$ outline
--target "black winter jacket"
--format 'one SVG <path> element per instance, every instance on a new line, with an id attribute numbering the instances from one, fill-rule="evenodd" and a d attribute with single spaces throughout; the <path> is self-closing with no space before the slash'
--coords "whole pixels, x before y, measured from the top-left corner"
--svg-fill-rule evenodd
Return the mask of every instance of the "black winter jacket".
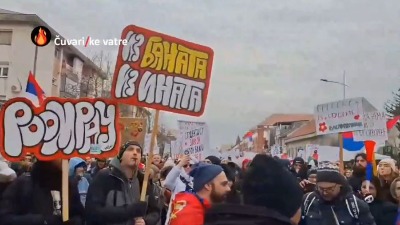
<path id="1" fill-rule="evenodd" d="M 89 187 L 86 200 L 86 217 L 87 225 L 132 225 L 135 217 L 141 217 L 144 215 L 138 215 L 139 211 L 136 205 L 139 201 L 140 194 L 144 178 L 144 174 L 140 173 L 137 174 L 137 178 L 133 181 L 129 181 L 123 173 L 120 168 L 119 160 L 112 160 L 111 164 L 112 168 L 108 170 L 102 170 L 97 173 Z M 158 205 L 158 202 L 153 192 L 154 189 L 153 184 L 150 180 L 147 187 L 148 205 L 146 214 L 144 218 L 146 225 L 156 225 L 160 220 L 161 209 Z"/>
<path id="2" fill-rule="evenodd" d="M 61 216 L 53 215 L 61 212 L 57 206 L 61 206 L 61 199 L 57 199 L 55 192 L 58 192 L 60 198 L 62 197 L 61 188 L 61 171 L 55 170 L 53 166 L 45 162 L 38 162 L 34 164 L 31 174 L 19 176 L 5 191 L 3 197 L 0 203 L 0 225 L 42 225 L 47 223 L 49 225 L 63 225 Z M 84 209 L 81 203 L 77 187 L 70 182 L 69 187 L 69 212 L 70 224 L 76 225 L 80 225 L 84 224 Z"/>
<path id="3" fill-rule="evenodd" d="M 206 213 L 205 218 L 205 225 L 291 225 L 290 219 L 273 210 L 262 207 L 248 205 L 230 204 L 221 204 L 212 206 Z"/>
<path id="4" fill-rule="evenodd" d="M 302 210 L 302 216 L 301 225 L 336 225 L 336 224 L 332 210 L 333 210 L 340 224 L 341 225 L 376 225 L 373 217 L 370 211 L 367 203 L 353 195 L 352 191 L 350 186 L 343 186 L 341 192 L 336 200 L 331 202 L 327 202 L 322 199 L 317 191 L 312 192 L 312 198 L 310 197 L 308 198 L 309 204 L 305 203 L 307 198 L 307 193 L 303 199 Z M 358 214 L 359 219 L 353 218 L 349 211 L 348 205 L 346 203 L 346 198 L 353 198 L 355 203 L 357 204 L 359 213 Z M 309 213 L 305 213 L 306 205 L 309 205 L 308 212 Z M 314 201 L 312 199 L 315 197 Z"/>

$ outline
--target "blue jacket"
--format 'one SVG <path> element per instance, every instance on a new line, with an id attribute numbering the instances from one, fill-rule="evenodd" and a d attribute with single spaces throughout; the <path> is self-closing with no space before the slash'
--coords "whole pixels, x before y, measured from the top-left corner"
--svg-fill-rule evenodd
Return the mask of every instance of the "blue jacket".
<path id="1" fill-rule="evenodd" d="M 80 199 L 83 206 L 85 206 L 86 199 L 86 195 L 89 187 L 89 183 L 87 179 L 85 177 L 81 177 L 78 182 L 77 185 L 80 196 Z M 85 166 L 85 162 L 84 160 L 80 158 L 74 157 L 75 158 L 71 158 L 69 162 L 69 174 L 70 178 L 75 178 L 76 175 L 75 174 L 76 168 Z"/>

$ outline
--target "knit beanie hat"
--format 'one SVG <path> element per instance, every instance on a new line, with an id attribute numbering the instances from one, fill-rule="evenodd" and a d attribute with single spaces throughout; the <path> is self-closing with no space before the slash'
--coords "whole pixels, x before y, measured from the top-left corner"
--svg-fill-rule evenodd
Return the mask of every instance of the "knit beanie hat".
<path id="1" fill-rule="evenodd" d="M 379 168 L 379 165 L 386 164 L 388 164 L 391 168 L 393 172 L 397 172 L 396 166 L 396 162 L 395 160 L 391 158 L 386 158 L 388 159 L 383 159 L 379 162 L 378 166 Z"/>
<path id="2" fill-rule="evenodd" d="M 274 210 L 289 218 L 293 217 L 302 204 L 303 192 L 296 178 L 292 175 L 290 171 L 286 168 L 278 161 L 269 156 L 258 154 L 254 158 L 247 172 L 245 173 L 242 186 L 243 200 L 245 204 L 265 207 L 269 209 Z"/>
<path id="3" fill-rule="evenodd" d="M 218 157 L 214 156 L 209 156 L 204 159 L 211 161 L 212 164 L 216 165 L 220 165 L 221 163 L 221 161 Z"/>
<path id="4" fill-rule="evenodd" d="M 346 183 L 346 179 L 339 171 L 339 170 L 338 166 L 331 164 L 324 164 L 326 165 L 322 165 L 321 168 L 318 168 L 317 173 L 317 182 L 327 182 L 343 185 L 347 184 Z"/>
<path id="5" fill-rule="evenodd" d="M 119 153 L 117 157 L 120 161 L 121 159 L 123 154 L 129 146 L 138 146 L 140 148 L 141 152 L 141 154 L 143 150 L 141 145 L 138 142 L 134 141 L 129 141 L 127 142 L 123 145 L 121 147 Z"/>
<path id="6" fill-rule="evenodd" d="M 196 192 L 200 191 L 204 186 L 210 182 L 223 171 L 222 167 L 217 165 L 211 164 L 205 164 L 201 163 L 197 165 L 196 165 L 189 174 L 193 179 L 193 191 Z"/>

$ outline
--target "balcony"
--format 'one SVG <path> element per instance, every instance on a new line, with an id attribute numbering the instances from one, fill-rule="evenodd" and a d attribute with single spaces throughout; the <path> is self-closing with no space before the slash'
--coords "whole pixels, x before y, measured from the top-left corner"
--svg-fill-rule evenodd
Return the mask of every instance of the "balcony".
<path id="1" fill-rule="evenodd" d="M 60 97 L 67 98 L 79 98 L 80 96 L 80 86 L 77 80 L 73 80 L 67 77 L 68 76 L 63 76 L 61 77 L 60 92 Z"/>

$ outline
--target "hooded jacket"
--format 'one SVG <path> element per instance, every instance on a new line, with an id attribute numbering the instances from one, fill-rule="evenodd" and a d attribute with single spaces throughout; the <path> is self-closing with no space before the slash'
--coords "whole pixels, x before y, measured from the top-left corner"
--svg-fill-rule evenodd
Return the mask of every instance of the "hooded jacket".
<path id="1" fill-rule="evenodd" d="M 41 225 L 45 224 L 52 225 L 62 225 L 61 210 L 61 171 L 57 170 L 49 162 L 39 162 L 33 165 L 31 175 L 24 175 L 19 177 L 7 188 L 3 194 L 3 198 L 0 203 L 0 220 L 1 225 Z M 78 192 L 76 187 L 70 181 L 69 188 L 69 212 L 70 224 L 77 225 L 82 225 L 83 221 L 84 209 L 80 201 Z"/>
<path id="2" fill-rule="evenodd" d="M 77 186 L 80 197 L 81 202 L 84 207 L 85 205 L 87 192 L 89 187 L 89 182 L 84 176 L 77 179 L 76 174 L 76 169 L 82 165 L 82 168 L 86 163 L 83 159 L 75 157 L 76 158 L 71 158 L 69 162 L 69 175 L 70 177 L 74 182 Z"/>
<path id="3" fill-rule="evenodd" d="M 311 192 L 315 196 L 315 200 L 309 199 L 307 194 L 304 196 L 302 208 L 302 219 L 300 225 L 335 225 L 336 223 L 334 218 L 333 211 L 341 225 L 376 225 L 373 217 L 370 211 L 367 203 L 360 199 L 354 196 L 351 187 L 348 185 L 343 185 L 338 197 L 334 200 L 329 202 L 323 200 L 320 196 L 318 191 Z M 355 199 L 358 209 L 358 220 L 352 217 L 349 211 L 348 205 L 346 203 L 346 198 L 350 198 L 350 197 Z M 308 212 L 306 216 L 304 213 L 307 200 L 311 202 L 308 206 Z"/>
<path id="4" fill-rule="evenodd" d="M 220 204 L 212 206 L 206 213 L 204 225 L 291 225 L 290 219 L 273 210 L 268 209 L 264 207 L 254 206 L 249 205 L 227 204 Z"/>
<path id="5" fill-rule="evenodd" d="M 139 202 L 141 190 L 145 174 L 139 173 L 130 182 L 122 171 L 119 159 L 115 158 L 110 162 L 111 170 L 101 170 L 94 178 L 89 188 L 86 201 L 86 211 L 87 225 L 132 225 L 134 222 L 134 218 L 141 217 L 137 203 Z M 144 218 L 146 225 L 156 225 L 160 219 L 160 209 L 157 204 L 157 200 L 152 192 L 154 190 L 152 182 L 148 181 L 147 193 L 148 205 L 145 217 Z"/>

